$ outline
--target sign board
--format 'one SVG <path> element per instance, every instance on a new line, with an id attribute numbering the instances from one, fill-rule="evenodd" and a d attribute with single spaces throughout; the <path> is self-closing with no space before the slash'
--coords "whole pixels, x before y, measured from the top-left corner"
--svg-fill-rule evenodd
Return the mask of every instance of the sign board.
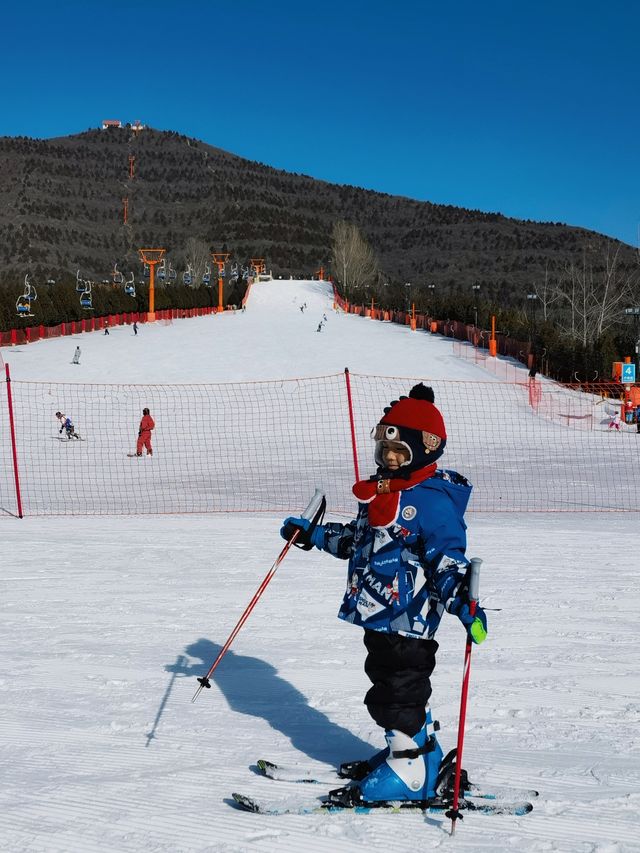
<path id="1" fill-rule="evenodd" d="M 632 363 L 623 363 L 622 365 L 621 382 L 624 384 L 631 384 L 635 383 L 636 379 L 636 365 Z"/>

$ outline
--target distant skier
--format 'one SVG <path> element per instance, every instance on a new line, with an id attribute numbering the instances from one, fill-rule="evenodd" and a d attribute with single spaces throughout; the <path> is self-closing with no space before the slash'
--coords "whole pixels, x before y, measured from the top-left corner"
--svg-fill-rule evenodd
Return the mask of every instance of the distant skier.
<path id="1" fill-rule="evenodd" d="M 137 443 L 136 454 L 138 457 L 142 457 L 142 448 L 146 448 L 147 455 L 152 456 L 153 452 L 151 444 L 151 432 L 155 427 L 155 423 L 150 414 L 149 408 L 143 408 L 143 416 L 140 423 Z"/>
<path id="2" fill-rule="evenodd" d="M 298 530 L 297 545 L 315 547 L 348 562 L 347 586 L 338 617 L 364 629 L 364 643 L 368 653 L 364 669 L 372 684 L 364 702 L 375 723 L 385 730 L 386 747 L 368 760 L 342 764 L 340 775 L 355 783 L 329 793 L 329 802 L 344 805 L 428 800 L 436 796 L 449 797 L 452 779 L 440 777 L 442 754 L 428 702 L 438 643 L 433 639 L 445 611 L 458 617 L 471 641 L 481 644 L 488 634 L 485 612 L 478 604 L 473 616 L 470 611 L 464 513 L 471 494 L 471 484 L 454 470 L 439 470 L 436 465 L 448 440 L 442 415 L 434 404 L 433 390 L 421 383 L 413 387 L 408 396 L 392 402 L 373 431 L 377 471 L 374 477 L 357 482 L 352 489 L 359 503 L 357 518 L 349 523 L 320 523 L 297 517 L 285 518 L 280 534 L 287 540 Z"/>
<path id="3" fill-rule="evenodd" d="M 317 332 L 321 332 L 322 330 L 323 325 L 322 320 L 318 325 L 317 329 L 316 330 Z"/>
<path id="4" fill-rule="evenodd" d="M 301 313 L 304 313 L 304 310 L 305 306 L 303 305 L 301 305 L 300 308 Z"/>
<path id="5" fill-rule="evenodd" d="M 608 430 L 614 429 L 619 432 L 621 425 L 621 419 L 620 412 L 616 410 L 616 412 L 611 419 L 608 426 Z"/>
<path id="6" fill-rule="evenodd" d="M 81 441 L 81 436 L 75 432 L 75 428 L 70 418 L 66 417 L 66 415 L 57 410 L 56 417 L 59 421 L 61 425 L 59 431 L 60 435 L 64 431 L 68 440 L 74 438 Z"/>
<path id="7" fill-rule="evenodd" d="M 104 331 L 104 335 L 110 335 L 109 329 L 108 326 L 105 326 Z"/>
<path id="8" fill-rule="evenodd" d="M 77 346 L 71 363 L 74 364 L 79 364 L 80 362 L 81 351 L 79 346 Z"/>
<path id="9" fill-rule="evenodd" d="M 134 336 L 137 336 L 138 333 L 137 322 L 135 321 L 134 320 L 133 327 Z"/>

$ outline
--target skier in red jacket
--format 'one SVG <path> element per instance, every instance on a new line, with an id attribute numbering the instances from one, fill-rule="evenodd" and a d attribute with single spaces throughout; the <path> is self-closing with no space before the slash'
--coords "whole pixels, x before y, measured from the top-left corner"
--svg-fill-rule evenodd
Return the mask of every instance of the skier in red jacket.
<path id="1" fill-rule="evenodd" d="M 146 447 L 147 455 L 153 455 L 153 452 L 151 444 L 151 432 L 155 427 L 155 423 L 150 414 L 150 410 L 147 408 L 143 408 L 143 416 L 140 423 L 138 437 L 136 453 L 137 456 L 142 456 L 142 452 L 143 446 Z"/>

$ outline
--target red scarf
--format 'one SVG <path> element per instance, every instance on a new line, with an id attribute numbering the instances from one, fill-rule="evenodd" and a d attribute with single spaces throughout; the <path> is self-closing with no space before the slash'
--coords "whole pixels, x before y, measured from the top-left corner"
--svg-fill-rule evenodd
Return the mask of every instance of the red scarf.
<path id="1" fill-rule="evenodd" d="M 407 479 L 399 478 L 360 481 L 354 484 L 352 491 L 359 502 L 369 503 L 368 512 L 369 523 L 373 527 L 386 527 L 393 523 L 397 518 L 400 501 L 400 491 L 412 488 L 421 482 L 433 476 L 437 469 L 437 463 L 433 463 L 411 473 Z"/>

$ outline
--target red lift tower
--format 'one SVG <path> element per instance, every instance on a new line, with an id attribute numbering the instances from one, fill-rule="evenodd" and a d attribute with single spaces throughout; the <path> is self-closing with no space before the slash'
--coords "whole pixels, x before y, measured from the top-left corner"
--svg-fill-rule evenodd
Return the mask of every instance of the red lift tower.
<path id="1" fill-rule="evenodd" d="M 155 319 L 155 268 L 157 264 L 161 262 L 166 250 L 163 248 L 155 248 L 151 249 L 138 249 L 141 260 L 149 266 L 149 298 L 148 321 L 152 323 Z"/>
<path id="2" fill-rule="evenodd" d="M 218 312 L 224 311 L 223 300 L 223 287 L 224 279 L 223 274 L 225 265 L 229 257 L 229 253 L 219 252 L 211 253 L 212 258 L 218 269 Z"/>

